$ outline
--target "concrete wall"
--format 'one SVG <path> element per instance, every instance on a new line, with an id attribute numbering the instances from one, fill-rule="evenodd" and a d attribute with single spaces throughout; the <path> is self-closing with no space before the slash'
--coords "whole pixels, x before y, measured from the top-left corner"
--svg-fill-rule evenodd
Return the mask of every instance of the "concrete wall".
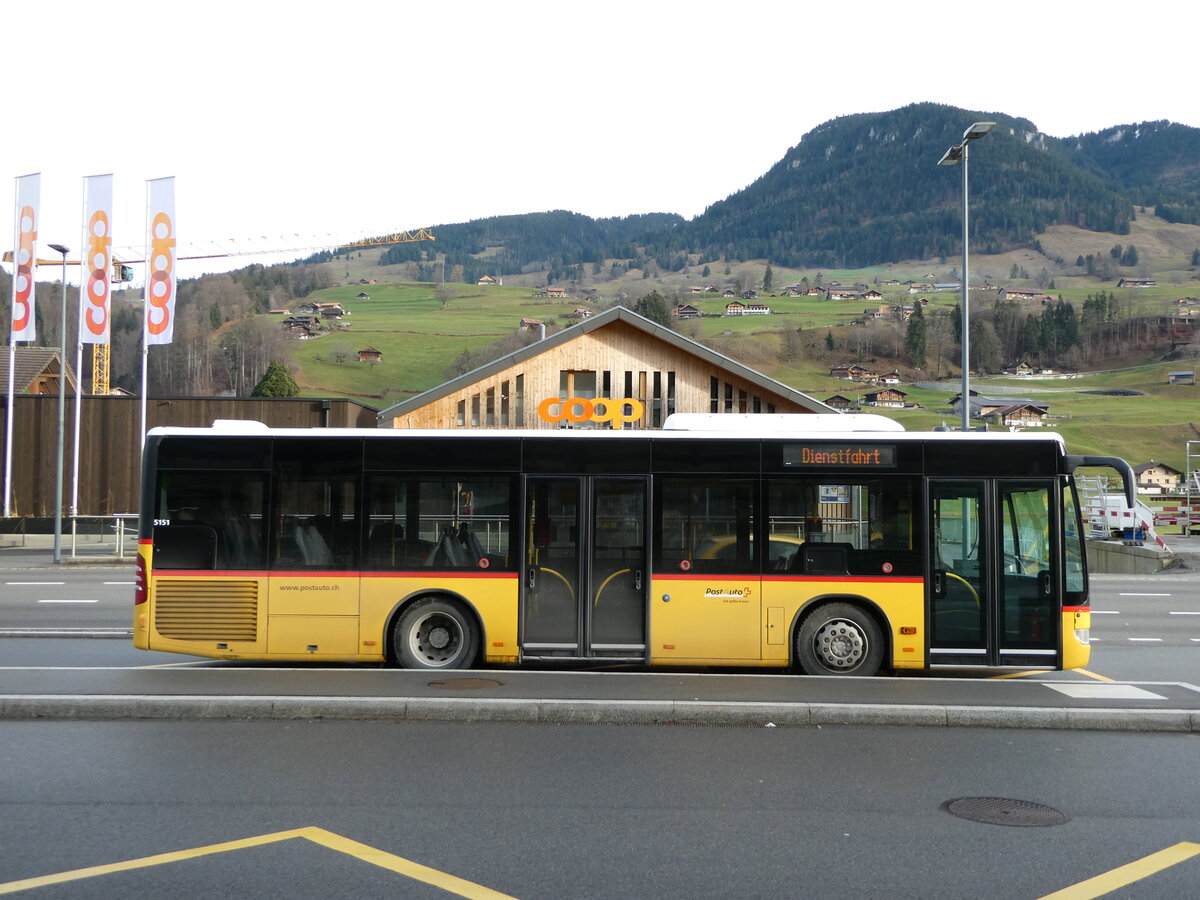
<path id="1" fill-rule="evenodd" d="M 1155 546 L 1133 546 L 1114 541 L 1089 541 L 1086 546 L 1088 569 L 1090 573 L 1115 574 L 1153 574 L 1164 570 L 1176 560 L 1176 556 Z"/>

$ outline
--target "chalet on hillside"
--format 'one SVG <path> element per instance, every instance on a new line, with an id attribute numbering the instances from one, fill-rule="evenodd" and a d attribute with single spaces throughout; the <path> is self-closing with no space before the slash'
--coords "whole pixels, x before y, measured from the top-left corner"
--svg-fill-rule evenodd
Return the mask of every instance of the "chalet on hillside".
<path id="1" fill-rule="evenodd" d="M 853 400 L 843 395 L 838 394 L 827 398 L 823 402 L 827 405 L 838 410 L 847 410 L 857 406 Z"/>
<path id="2" fill-rule="evenodd" d="M 490 286 L 502 284 L 502 280 L 490 275 L 482 275 L 477 281 L 477 285 L 482 286 Z"/>
<path id="3" fill-rule="evenodd" d="M 999 300 L 1029 301 L 1039 301 L 1046 299 L 1046 295 L 1040 291 L 1021 290 L 1006 288 L 1001 288 L 999 292 Z"/>
<path id="4" fill-rule="evenodd" d="M 683 319 L 690 319 L 700 317 L 701 313 L 699 309 L 690 304 L 679 304 L 672 308 L 671 315 L 676 318 Z"/>
<path id="5" fill-rule="evenodd" d="M 858 364 L 841 364 L 830 368 L 829 375 L 832 377 L 859 382 L 872 381 L 876 380 L 878 376 L 874 371 L 869 370 Z"/>
<path id="6" fill-rule="evenodd" d="M 1117 287 L 1136 288 L 1143 288 L 1155 286 L 1158 283 L 1153 279 L 1145 279 L 1123 278 L 1118 281 Z"/>
<path id="7" fill-rule="evenodd" d="M 1152 460 L 1132 467 L 1135 474 L 1138 492 L 1150 494 L 1163 494 L 1172 492 L 1178 489 L 1185 474 L 1169 465 Z"/>
<path id="8" fill-rule="evenodd" d="M 1048 407 L 1044 404 L 1039 404 L 1028 402 L 1022 402 L 992 409 L 981 413 L 981 417 L 1005 427 L 1038 427 L 1043 425 Z"/>
<path id="9" fill-rule="evenodd" d="M 863 405 L 892 408 L 904 408 L 907 393 L 896 388 L 886 388 L 864 394 Z"/>
<path id="10" fill-rule="evenodd" d="M 382 362 L 382 351 L 370 346 L 357 350 L 357 357 L 359 362 L 376 364 Z"/>
<path id="11" fill-rule="evenodd" d="M 1180 384 L 1193 385 L 1196 383 L 1194 370 L 1181 370 L 1168 372 L 1168 384 Z"/>
<path id="12" fill-rule="evenodd" d="M 360 292 L 355 299 L 361 301 L 370 301 L 370 295 L 365 292 Z"/>

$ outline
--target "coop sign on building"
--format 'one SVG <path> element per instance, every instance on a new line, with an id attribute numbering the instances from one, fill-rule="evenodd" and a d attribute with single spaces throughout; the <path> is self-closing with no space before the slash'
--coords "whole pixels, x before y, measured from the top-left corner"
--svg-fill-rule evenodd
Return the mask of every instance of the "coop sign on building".
<path id="1" fill-rule="evenodd" d="M 606 398 L 550 397 L 543 400 L 538 406 L 538 414 L 540 419 L 548 423 L 557 424 L 565 421 L 572 424 L 612 422 L 612 429 L 622 429 L 626 423 L 639 422 L 644 416 L 646 410 L 642 401 L 632 398 L 610 399 Z"/>

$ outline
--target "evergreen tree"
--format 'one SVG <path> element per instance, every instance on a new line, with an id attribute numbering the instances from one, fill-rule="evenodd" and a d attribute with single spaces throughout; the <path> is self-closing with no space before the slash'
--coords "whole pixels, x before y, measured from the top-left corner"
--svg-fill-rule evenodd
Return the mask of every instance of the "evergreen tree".
<path id="1" fill-rule="evenodd" d="M 1138 253 L 1136 247 L 1130 243 L 1126 248 L 1121 257 L 1120 262 L 1121 266 L 1136 266 L 1138 262 Z"/>
<path id="2" fill-rule="evenodd" d="M 298 385 L 286 367 L 277 361 L 271 361 L 264 376 L 251 392 L 251 396 L 258 397 L 294 397 L 299 395 L 300 390 Z"/>
<path id="3" fill-rule="evenodd" d="M 1191 266 L 1200 266 L 1200 248 L 1196 248 L 1193 252 L 1191 259 Z"/>
<path id="4" fill-rule="evenodd" d="M 666 299 L 656 290 L 635 301 L 632 311 L 641 315 L 658 325 L 671 329 L 670 305 Z"/>
<path id="5" fill-rule="evenodd" d="M 921 305 L 915 303 L 913 313 L 908 322 L 905 337 L 905 349 L 914 368 L 923 369 L 926 364 L 926 357 L 927 335 L 926 324 Z"/>
<path id="6" fill-rule="evenodd" d="M 768 262 L 764 276 L 762 287 L 763 292 L 770 292 L 773 288 L 773 271 L 771 266 Z"/>
<path id="7" fill-rule="evenodd" d="M 835 345 L 832 331 L 828 330 L 825 337 L 825 346 L 828 351 L 831 351 L 835 349 Z"/>
<path id="8" fill-rule="evenodd" d="M 706 264 L 702 271 L 702 277 L 706 279 L 711 276 L 711 271 L 709 265 Z"/>

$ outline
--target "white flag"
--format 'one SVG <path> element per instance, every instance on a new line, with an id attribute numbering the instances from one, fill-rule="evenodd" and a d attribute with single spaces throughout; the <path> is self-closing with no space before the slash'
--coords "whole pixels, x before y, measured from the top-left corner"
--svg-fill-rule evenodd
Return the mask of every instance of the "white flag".
<path id="1" fill-rule="evenodd" d="M 16 182 L 16 209 L 15 222 L 14 273 L 12 281 L 12 316 L 10 343 L 21 341 L 32 341 L 36 339 L 35 295 L 34 289 L 37 259 L 36 253 L 40 183 L 40 173 L 17 177 Z"/>
<path id="2" fill-rule="evenodd" d="M 83 251 L 81 257 L 83 268 L 81 301 L 79 307 L 79 339 L 82 344 L 106 344 L 110 342 L 110 277 L 112 250 L 112 234 L 111 229 L 113 176 L 109 175 L 98 175 L 85 178 Z"/>
<path id="3" fill-rule="evenodd" d="M 151 180 L 147 182 L 147 234 L 144 339 L 146 346 L 172 343 L 176 293 L 176 232 L 174 194 L 174 177 Z"/>

